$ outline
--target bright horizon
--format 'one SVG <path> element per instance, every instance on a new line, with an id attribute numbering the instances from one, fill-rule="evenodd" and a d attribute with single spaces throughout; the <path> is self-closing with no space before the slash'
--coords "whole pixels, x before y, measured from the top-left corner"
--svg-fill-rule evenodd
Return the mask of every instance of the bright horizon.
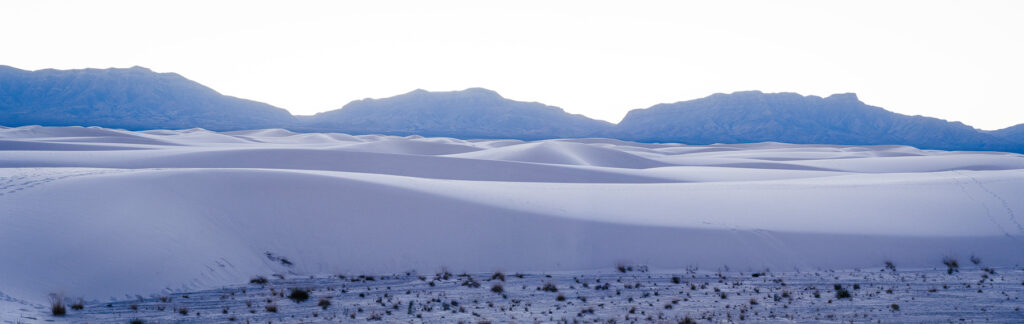
<path id="1" fill-rule="evenodd" d="M 29 1 L 0 3 L 1 64 L 29 70 L 144 66 L 158 72 L 175 72 L 227 95 L 265 102 L 304 116 L 336 109 L 353 100 L 394 96 L 419 88 L 431 91 L 449 91 L 475 87 L 493 89 L 509 99 L 541 102 L 570 112 L 616 123 L 631 109 L 737 91 L 791 92 L 821 96 L 854 91 L 865 103 L 903 114 L 936 117 L 992 131 L 1024 122 L 1024 77 L 1024 2 L 1000 1 L 966 2 L 909 2 L 733 1 L 706 3 L 642 2 L 629 4 L 582 2 L 385 1 L 368 3 L 303 2 L 299 3 L 243 2 Z"/>

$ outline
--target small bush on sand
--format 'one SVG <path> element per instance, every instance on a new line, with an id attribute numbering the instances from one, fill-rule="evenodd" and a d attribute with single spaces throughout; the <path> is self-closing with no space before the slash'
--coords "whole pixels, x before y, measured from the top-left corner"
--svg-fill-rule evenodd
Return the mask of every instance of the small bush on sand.
<path id="1" fill-rule="evenodd" d="M 943 264 L 947 266 L 947 274 L 951 274 L 955 272 L 959 272 L 959 265 L 957 259 L 952 257 L 944 257 L 942 261 Z"/>
<path id="2" fill-rule="evenodd" d="M 557 286 L 553 283 L 549 282 L 543 286 L 541 290 L 547 292 L 557 292 L 558 290 Z"/>
<path id="3" fill-rule="evenodd" d="M 491 276 L 491 280 L 499 280 L 503 282 L 506 280 L 506 277 L 504 273 L 500 271 L 497 272 L 496 272 Z"/>
<path id="4" fill-rule="evenodd" d="M 81 298 L 77 298 L 70 306 L 72 310 L 80 310 L 84 309 L 84 300 Z"/>
<path id="5" fill-rule="evenodd" d="M 500 284 L 496 284 L 492 286 L 491 289 L 492 292 L 500 294 L 503 293 L 503 286 Z"/>
<path id="6" fill-rule="evenodd" d="M 297 303 L 304 302 L 310 298 L 309 291 L 304 289 L 292 288 L 288 297 L 288 298 L 292 300 Z"/>
<path id="7" fill-rule="evenodd" d="M 63 295 L 61 294 L 54 293 L 49 295 L 48 299 L 51 307 L 51 313 L 55 316 L 64 316 L 66 313 L 66 309 Z"/>
<path id="8" fill-rule="evenodd" d="M 846 298 L 847 299 L 852 298 L 851 294 L 850 293 L 847 289 L 843 288 L 840 287 L 836 292 L 836 298 L 838 299 L 842 299 Z"/>
<path id="9" fill-rule="evenodd" d="M 331 304 L 330 300 L 326 298 L 323 298 L 319 300 L 318 305 L 319 306 L 323 309 L 326 310 Z"/>
<path id="10" fill-rule="evenodd" d="M 262 285 L 264 285 L 268 283 L 268 279 L 267 278 L 262 276 L 258 276 L 250 280 L 250 283 Z"/>

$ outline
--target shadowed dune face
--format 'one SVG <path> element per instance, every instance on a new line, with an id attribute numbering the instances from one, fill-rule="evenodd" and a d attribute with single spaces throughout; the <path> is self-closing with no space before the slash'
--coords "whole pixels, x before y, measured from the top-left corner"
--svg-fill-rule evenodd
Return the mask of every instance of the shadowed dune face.
<path id="1" fill-rule="evenodd" d="M 608 268 L 621 261 L 666 268 L 727 266 L 736 269 L 849 268 L 879 266 L 883 260 L 893 260 L 905 267 L 936 267 L 943 256 L 980 254 L 992 266 L 1024 263 L 1024 201 L 1014 198 L 1024 196 L 1024 158 L 1019 154 L 929 151 L 897 146 L 830 146 L 775 143 L 697 146 L 638 143 L 599 139 L 553 140 L 535 142 L 331 134 L 299 134 L 276 130 L 218 133 L 198 129 L 136 132 L 72 127 L 19 127 L 0 130 L 0 259 L 22 261 L 0 264 L 0 292 L 17 298 L 38 299 L 56 288 L 95 298 L 154 293 L 166 289 L 199 289 L 246 281 L 252 275 L 284 272 L 307 274 L 451 269 L 455 271 L 545 271 Z M 290 259 L 291 266 L 267 258 L 267 252 Z"/>

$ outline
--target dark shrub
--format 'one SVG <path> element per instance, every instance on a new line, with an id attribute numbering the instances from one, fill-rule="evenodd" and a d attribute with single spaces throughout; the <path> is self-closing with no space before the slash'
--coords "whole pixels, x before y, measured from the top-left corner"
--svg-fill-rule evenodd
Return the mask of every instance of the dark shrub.
<path id="1" fill-rule="evenodd" d="M 71 309 L 76 310 L 80 310 L 84 309 L 84 302 L 82 298 L 78 298 L 75 302 L 70 305 Z"/>
<path id="2" fill-rule="evenodd" d="M 501 281 L 505 281 L 506 279 L 505 275 L 504 273 L 499 271 L 500 272 L 496 272 L 492 275 L 491 280 L 495 280 L 496 279 Z"/>
<path id="3" fill-rule="evenodd" d="M 841 289 L 836 290 L 836 298 L 838 299 L 842 299 L 846 298 L 847 299 L 852 298 L 852 297 L 849 291 L 844 288 L 839 288 Z"/>
<path id="4" fill-rule="evenodd" d="M 66 313 L 66 309 L 64 301 L 63 295 L 59 294 L 50 294 L 48 298 L 51 306 L 51 313 L 55 316 L 64 316 Z"/>
<path id="5" fill-rule="evenodd" d="M 947 266 L 947 274 L 951 274 L 955 272 L 959 272 L 959 266 L 958 262 L 955 258 L 949 257 L 944 257 L 942 263 Z"/>
<path id="6" fill-rule="evenodd" d="M 500 294 L 503 293 L 503 286 L 500 284 L 496 284 L 492 286 L 491 289 L 492 292 Z"/>
<path id="7" fill-rule="evenodd" d="M 461 286 L 463 286 L 471 288 L 478 288 L 482 285 L 481 284 L 471 277 L 466 277 L 466 278 L 461 284 Z"/>
<path id="8" fill-rule="evenodd" d="M 310 298 L 309 291 L 304 289 L 292 288 L 288 297 L 288 298 L 292 300 L 297 303 L 306 301 Z"/>
<path id="9" fill-rule="evenodd" d="M 331 304 L 330 300 L 326 298 L 323 298 L 319 300 L 318 305 L 319 306 L 323 309 L 326 310 Z"/>
<path id="10" fill-rule="evenodd" d="M 543 291 L 548 292 L 557 292 L 558 290 L 554 283 L 548 282 L 542 288 Z"/>
<path id="11" fill-rule="evenodd" d="M 268 283 L 268 279 L 262 276 L 258 276 L 250 280 L 250 283 L 264 285 Z"/>
<path id="12" fill-rule="evenodd" d="M 890 306 L 893 311 L 898 311 L 900 310 L 900 306 L 897 304 L 891 304 Z"/>
<path id="13" fill-rule="evenodd" d="M 277 313 L 278 309 L 276 304 L 267 304 L 265 307 L 266 312 Z"/>

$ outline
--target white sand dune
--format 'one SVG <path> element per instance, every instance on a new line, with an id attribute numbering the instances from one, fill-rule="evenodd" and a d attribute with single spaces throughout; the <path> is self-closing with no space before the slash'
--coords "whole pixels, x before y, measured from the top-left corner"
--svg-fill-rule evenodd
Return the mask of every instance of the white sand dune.
<path id="1" fill-rule="evenodd" d="M 661 268 L 803 269 L 877 267 L 889 259 L 905 268 L 939 268 L 943 257 L 981 256 L 989 266 L 1024 265 L 1024 161 L 1024 156 L 1006 153 L 925 151 L 904 147 L 861 147 L 782 144 L 778 143 L 700 146 L 634 143 L 596 139 L 529 142 L 330 134 L 296 134 L 280 130 L 215 133 L 201 130 L 133 132 L 84 128 L 19 127 L 0 130 L 0 261 L 0 295 L 37 303 L 53 290 L 97 300 L 158 293 L 166 290 L 211 288 L 271 273 L 318 274 L 450 269 L 454 271 L 546 271 L 608 268 L 621 261 Z M 155 142 L 128 143 L 110 138 L 144 138 Z"/>
<path id="2" fill-rule="evenodd" d="M 616 150 L 594 145 L 555 141 L 542 141 L 508 146 L 482 151 L 449 155 L 455 157 L 474 159 L 511 161 L 554 164 L 612 167 L 616 168 L 639 169 L 663 166 L 668 166 L 669 164 L 643 158 L 620 150 Z"/>
<path id="3" fill-rule="evenodd" d="M 368 142 L 344 146 L 338 149 L 347 151 L 398 154 L 423 155 L 439 155 L 454 154 L 478 151 L 482 149 L 474 146 L 458 143 L 415 140 L 390 140 L 388 141 L 378 141 Z"/>

